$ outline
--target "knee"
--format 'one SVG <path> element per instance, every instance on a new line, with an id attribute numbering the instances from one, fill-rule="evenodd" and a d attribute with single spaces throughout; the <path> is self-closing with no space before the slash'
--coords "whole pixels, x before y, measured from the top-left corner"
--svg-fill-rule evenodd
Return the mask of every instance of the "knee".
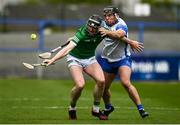
<path id="1" fill-rule="evenodd" d="M 76 84 L 76 88 L 79 90 L 83 90 L 83 89 L 85 85 L 85 83 L 79 83 L 81 84 Z"/>
<path id="2" fill-rule="evenodd" d="M 105 84 L 105 79 L 103 78 L 97 80 L 97 85 L 102 88 L 104 88 Z"/>
<path id="3" fill-rule="evenodd" d="M 130 80 L 122 80 L 122 85 L 127 89 L 129 89 L 130 88 L 132 84 L 131 84 Z"/>

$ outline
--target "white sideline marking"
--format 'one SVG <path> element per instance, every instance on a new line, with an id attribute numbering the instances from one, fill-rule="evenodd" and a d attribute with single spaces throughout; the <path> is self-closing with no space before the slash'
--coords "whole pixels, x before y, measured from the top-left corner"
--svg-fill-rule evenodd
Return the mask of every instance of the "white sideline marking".
<path id="1" fill-rule="evenodd" d="M 24 97 L 20 98 L 0 98 L 0 101 L 41 101 L 56 100 L 61 100 L 68 101 L 71 99 L 65 98 L 31 98 Z M 10 108 L 15 109 L 65 109 L 69 107 L 59 106 L 13 106 Z M 170 111 L 180 111 L 180 108 L 174 108 L 158 107 L 147 107 L 145 108 L 155 110 Z M 136 109 L 135 105 L 134 107 L 114 107 L 117 109 L 126 109 L 130 110 L 132 109 Z M 122 101 L 120 100 L 127 101 L 131 99 L 127 98 L 124 98 L 120 97 L 122 98 L 113 98 L 114 101 L 118 101 L 118 100 Z M 90 101 L 93 99 L 85 98 L 80 98 L 81 101 Z M 92 107 L 77 107 L 77 109 L 89 109 Z M 149 98 L 145 98 L 142 100 L 147 101 L 152 100 Z"/>
<path id="2" fill-rule="evenodd" d="M 0 98 L 0 101 L 40 101 L 55 100 L 61 100 L 68 101 L 71 99 L 67 98 L 29 98 L 24 97 L 20 98 Z M 129 98 L 124 98 L 120 97 L 122 98 L 113 98 L 113 100 L 117 101 L 120 100 L 124 100 L 122 101 L 129 100 L 131 99 Z M 87 98 L 81 98 L 78 100 L 85 101 L 90 101 L 94 99 L 92 98 L 93 99 Z M 146 98 L 142 99 L 147 101 L 148 100 L 152 100 L 149 98 Z"/>
<path id="3" fill-rule="evenodd" d="M 10 108 L 15 109 L 68 109 L 68 105 L 67 107 L 63 106 L 13 106 Z M 147 107 L 145 108 L 155 110 L 170 111 L 180 111 L 180 108 L 172 108 L 158 107 Z M 115 107 L 115 109 L 128 109 L 129 110 L 136 109 L 136 107 Z M 77 109 L 90 109 L 93 107 L 77 107 Z"/>

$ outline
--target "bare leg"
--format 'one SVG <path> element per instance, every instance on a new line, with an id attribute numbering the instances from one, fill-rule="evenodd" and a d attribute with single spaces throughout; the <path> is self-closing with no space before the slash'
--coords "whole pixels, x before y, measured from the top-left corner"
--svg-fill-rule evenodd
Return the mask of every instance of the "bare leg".
<path id="1" fill-rule="evenodd" d="M 127 66 L 123 66 L 119 68 L 119 73 L 121 80 L 122 84 L 128 93 L 130 97 L 136 105 L 140 105 L 141 103 L 141 101 L 138 93 L 135 87 L 131 84 L 130 80 L 131 72 L 132 72 L 130 68 Z"/>
<path id="2" fill-rule="evenodd" d="M 111 95 L 111 93 L 109 89 L 113 80 L 114 80 L 115 76 L 115 74 L 104 72 L 105 80 L 105 87 L 103 95 L 103 100 L 106 106 L 106 104 L 111 104 L 111 99 L 110 101 Z"/>
<path id="3" fill-rule="evenodd" d="M 87 67 L 86 66 L 85 72 L 90 76 L 96 81 L 96 85 L 95 85 L 93 94 L 94 98 L 94 102 L 92 110 L 92 115 L 99 118 L 101 120 L 107 120 L 107 116 L 103 114 L 102 113 L 99 109 L 100 101 L 102 97 L 104 90 L 104 86 L 105 80 L 103 72 L 99 64 L 98 63 L 94 63 L 92 64 Z"/>
<path id="4" fill-rule="evenodd" d="M 85 84 L 85 81 L 83 75 L 83 69 L 81 67 L 77 66 L 71 66 L 70 68 L 70 72 L 72 76 L 72 78 L 75 83 L 75 84 L 71 91 L 71 99 L 70 103 L 71 107 L 75 107 L 78 99 L 79 99 L 80 96 Z"/>
<path id="5" fill-rule="evenodd" d="M 142 118 L 144 118 L 150 115 L 149 114 L 149 113 L 145 111 L 142 105 L 141 106 L 141 101 L 138 93 L 135 87 L 131 84 L 130 79 L 131 73 L 131 69 L 127 66 L 123 66 L 119 68 L 119 73 L 122 83 L 124 87 L 127 91 L 129 95 L 132 100 L 136 105 L 140 114 Z"/>
<path id="6" fill-rule="evenodd" d="M 99 102 L 99 104 L 104 91 L 104 84 L 105 80 L 103 72 L 99 64 L 98 63 L 94 63 L 92 64 L 87 67 L 86 66 L 85 72 L 90 76 L 96 81 L 96 83 L 93 94 L 94 98 L 94 102 Z"/>

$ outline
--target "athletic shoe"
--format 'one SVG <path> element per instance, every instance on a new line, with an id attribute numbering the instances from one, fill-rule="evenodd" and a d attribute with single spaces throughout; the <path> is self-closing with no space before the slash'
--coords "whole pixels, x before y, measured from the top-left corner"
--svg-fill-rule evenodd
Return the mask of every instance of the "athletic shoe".
<path id="1" fill-rule="evenodd" d="M 67 111 L 69 112 L 69 119 L 72 120 L 76 120 L 77 118 L 76 114 L 76 110 L 71 110 Z"/>
<path id="2" fill-rule="evenodd" d="M 149 113 L 147 112 L 143 109 L 141 110 L 139 110 L 139 112 L 142 118 L 146 118 L 145 117 L 149 116 Z"/>
<path id="3" fill-rule="evenodd" d="M 114 111 L 114 107 L 112 105 L 111 108 L 107 110 L 106 108 L 106 110 L 102 110 L 102 113 L 108 117 L 110 113 L 112 113 Z"/>
<path id="4" fill-rule="evenodd" d="M 102 111 L 96 112 L 95 113 L 92 109 L 92 112 L 91 112 L 93 116 L 97 117 L 101 120 L 108 120 L 108 117 L 101 112 Z"/>

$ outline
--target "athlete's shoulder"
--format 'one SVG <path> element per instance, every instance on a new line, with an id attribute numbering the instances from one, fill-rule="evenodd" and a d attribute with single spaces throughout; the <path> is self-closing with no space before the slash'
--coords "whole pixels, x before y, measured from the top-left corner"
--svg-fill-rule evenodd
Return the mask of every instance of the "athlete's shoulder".
<path id="1" fill-rule="evenodd" d="M 128 33 L 128 29 L 127 25 L 123 19 L 119 18 L 118 17 L 118 22 L 115 26 L 115 28 L 114 26 L 115 30 L 124 30 L 122 31 L 126 32 L 126 36 Z"/>
<path id="2" fill-rule="evenodd" d="M 84 25 L 80 27 L 77 31 L 75 35 L 77 37 L 80 39 L 81 39 L 85 36 L 87 35 L 86 30 L 86 26 Z"/>
<path id="3" fill-rule="evenodd" d="M 79 29 L 78 29 L 76 33 L 79 33 L 84 34 L 86 29 L 86 25 L 81 26 Z"/>
<path id="4" fill-rule="evenodd" d="M 75 35 L 70 39 L 76 44 L 80 42 L 78 41 L 80 41 L 84 38 L 85 34 L 84 31 L 85 33 L 85 26 L 81 26 L 76 32 Z"/>
<path id="5" fill-rule="evenodd" d="M 117 25 L 122 25 L 127 27 L 127 25 L 125 21 L 121 18 L 118 18 L 118 22 Z"/>

